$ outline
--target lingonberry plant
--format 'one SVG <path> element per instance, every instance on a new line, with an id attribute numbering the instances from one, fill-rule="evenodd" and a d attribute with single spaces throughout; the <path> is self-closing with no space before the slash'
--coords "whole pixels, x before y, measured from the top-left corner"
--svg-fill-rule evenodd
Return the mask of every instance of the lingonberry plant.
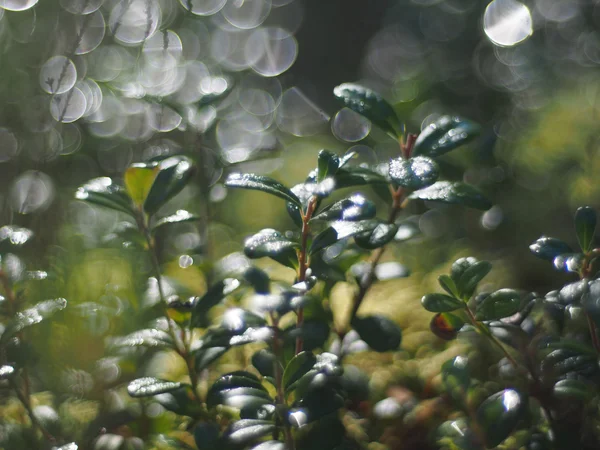
<path id="1" fill-rule="evenodd" d="M 0 229 L 2 299 L 0 313 L 6 319 L 0 339 L 0 382 L 23 404 L 33 431 L 31 447 L 73 449 L 177 448 L 206 450 L 251 448 L 255 450 L 346 449 L 363 447 L 346 429 L 343 412 L 350 410 L 365 422 L 370 441 L 377 441 L 385 404 L 371 412 L 355 407 L 357 392 L 369 384 L 344 370 L 347 356 L 357 351 L 394 352 L 401 348 L 402 331 L 390 316 L 361 313 L 361 305 L 372 286 L 379 281 L 409 276 L 409 270 L 396 261 L 381 262 L 388 245 L 400 245 L 415 235 L 415 227 L 404 211 L 409 202 L 441 202 L 485 210 L 492 206 L 479 190 L 464 182 L 443 181 L 436 159 L 472 140 L 480 128 L 466 119 L 444 116 L 418 134 L 407 133 L 395 111 L 377 92 L 346 82 L 333 91 L 343 104 L 371 121 L 398 142 L 397 155 L 382 165 L 353 165 L 354 153 L 341 156 L 324 149 L 317 154 L 314 168 L 302 182 L 290 187 L 262 174 L 228 172 L 225 183 L 228 188 L 257 190 L 278 199 L 293 221 L 292 231 L 265 227 L 243 241 L 243 253 L 234 253 L 220 260 L 203 262 L 202 269 L 212 283 L 201 296 L 164 275 L 166 262 L 160 250 L 165 229 L 200 218 L 184 209 L 167 215 L 160 212 L 196 175 L 194 161 L 185 154 L 130 164 L 121 180 L 95 178 L 78 189 L 76 199 L 121 212 L 128 220 L 111 235 L 149 260 L 148 286 L 157 299 L 140 312 L 148 325 L 125 336 L 111 337 L 108 346 L 113 355 L 137 354 L 134 379 L 118 378 L 111 386 L 125 385 L 129 397 L 140 400 L 138 413 L 123 420 L 130 425 L 126 438 L 107 420 L 95 420 L 79 443 L 62 433 L 54 436 L 31 405 L 30 360 L 19 357 L 27 339 L 27 329 L 66 307 L 64 298 L 28 306 L 27 279 L 44 277 L 42 272 L 15 271 L 13 248 L 26 242 L 32 233 L 12 226 Z M 435 313 L 430 328 L 440 338 L 450 340 L 465 334 L 478 346 L 477 334 L 499 353 L 489 381 L 470 376 L 468 356 L 458 356 L 442 365 L 442 375 L 445 391 L 434 394 L 447 404 L 455 403 L 460 412 L 446 415 L 430 440 L 436 447 L 453 449 L 504 448 L 542 448 L 591 447 L 599 441 L 592 417 L 599 413 L 595 394 L 599 379 L 597 326 L 600 321 L 600 290 L 594 269 L 600 250 L 594 247 L 595 213 L 590 207 L 577 210 L 575 224 L 581 252 L 577 253 L 559 239 L 542 237 L 530 247 L 535 255 L 552 261 L 557 269 L 577 273 L 580 279 L 544 296 L 511 289 L 477 293 L 478 283 L 491 271 L 491 264 L 471 257 L 459 259 L 439 281 L 445 292 L 423 296 L 423 307 Z M 177 359 L 186 373 L 166 380 L 147 360 L 158 351 Z M 350 283 L 354 289 L 343 312 L 332 309 L 331 294 L 337 283 Z M 177 420 L 150 428 L 152 404 L 176 414 Z M 267 257 L 294 272 L 293 279 L 283 277 L 251 261 Z M 248 359 L 240 352 L 232 370 L 223 371 L 220 361 L 244 346 L 253 350 Z M 388 210 L 378 214 L 371 192 L 388 201 Z"/>

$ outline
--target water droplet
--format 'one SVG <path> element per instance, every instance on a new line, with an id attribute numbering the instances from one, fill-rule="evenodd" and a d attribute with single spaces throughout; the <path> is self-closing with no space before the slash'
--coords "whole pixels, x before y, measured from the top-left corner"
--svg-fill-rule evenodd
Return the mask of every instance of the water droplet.
<path id="1" fill-rule="evenodd" d="M 118 2 L 111 12 L 109 20 L 109 27 L 116 39 L 126 44 L 138 44 L 150 38 L 156 31 L 161 19 L 161 10 L 155 0 L 133 0 L 130 2 Z"/>
<path id="2" fill-rule="evenodd" d="M 229 23 L 238 28 L 243 29 L 252 29 L 262 24 L 269 14 L 271 7 L 271 0 L 235 0 L 233 1 L 229 1 L 225 7 L 221 10 L 221 13 Z"/>
<path id="3" fill-rule="evenodd" d="M 190 267 L 193 263 L 194 261 L 192 257 L 188 255 L 181 255 L 179 259 L 179 266 L 184 269 Z"/>
<path id="4" fill-rule="evenodd" d="M 180 2 L 185 9 L 196 15 L 205 16 L 213 15 L 221 10 L 225 5 L 228 0 L 180 0 Z"/>
<path id="5" fill-rule="evenodd" d="M 103 14 L 97 11 L 88 16 L 75 16 L 74 21 L 74 30 L 77 36 L 79 36 L 79 44 L 74 53 L 78 55 L 89 53 L 98 47 L 104 38 L 106 26 Z"/>
<path id="6" fill-rule="evenodd" d="M 298 53 L 298 46 L 295 38 L 288 32 L 282 28 L 274 27 L 269 27 L 265 28 L 260 28 L 254 31 L 246 43 L 245 53 L 249 59 L 254 59 L 254 62 L 250 64 L 253 70 L 259 74 L 267 77 L 271 77 L 279 75 L 288 70 L 294 62 Z M 261 55 L 257 58 L 256 59 L 256 55 Z"/>
<path id="7" fill-rule="evenodd" d="M 41 88 L 46 92 L 52 94 L 60 94 L 69 91 L 75 84 L 77 77 L 77 72 L 75 66 L 72 61 L 64 56 L 53 56 L 41 68 L 39 79 Z"/>
<path id="8" fill-rule="evenodd" d="M 365 138 L 369 133 L 371 129 L 371 125 L 370 121 L 361 115 L 347 108 L 343 108 L 337 113 L 332 121 L 331 126 L 334 136 L 343 141 L 350 142 L 356 142 Z"/>
<path id="9" fill-rule="evenodd" d="M 27 171 L 17 178 L 11 188 L 10 193 L 11 204 L 14 210 L 22 214 L 28 214 L 42 210 L 49 206 L 54 196 L 54 186 L 50 177 L 42 172 L 36 171 Z"/>
<path id="10" fill-rule="evenodd" d="M 330 118 L 297 87 L 292 87 L 283 94 L 277 113 L 276 121 L 280 130 L 298 136 L 306 136 L 316 134 L 323 129 Z"/>
<path id="11" fill-rule="evenodd" d="M 515 0 L 493 0 L 487 7 L 484 14 L 483 23 L 484 30 L 489 39 L 495 44 L 501 46 L 512 46 L 521 42 L 531 36 L 533 32 L 532 19 L 531 14 L 527 6 Z"/>
<path id="12" fill-rule="evenodd" d="M 74 122 L 83 116 L 86 110 L 86 97 L 80 89 L 76 88 L 64 94 L 55 95 L 52 99 L 50 106 L 50 111 L 53 118 L 59 122 L 68 123 Z"/>
<path id="13" fill-rule="evenodd" d="M 33 7 L 38 3 L 38 0 L 0 0 L 0 8 L 10 11 L 23 11 Z"/>
<path id="14" fill-rule="evenodd" d="M 60 5 L 67 11 L 73 14 L 79 15 L 82 14 L 84 15 L 92 13 L 96 11 L 101 7 L 105 0 L 60 0 Z"/>

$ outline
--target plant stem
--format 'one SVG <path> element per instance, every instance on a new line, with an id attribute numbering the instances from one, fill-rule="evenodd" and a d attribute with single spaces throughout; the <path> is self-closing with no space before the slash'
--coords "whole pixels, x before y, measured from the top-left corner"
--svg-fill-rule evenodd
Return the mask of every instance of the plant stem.
<path id="1" fill-rule="evenodd" d="M 30 397 L 21 392 L 21 391 L 15 382 L 11 379 L 10 383 L 17 396 L 19 400 L 23 405 L 26 410 L 31 422 L 34 429 L 37 429 L 41 432 L 45 439 L 54 444 L 56 442 L 56 438 L 52 434 L 46 430 L 38 420 L 35 415 L 31 406 L 31 402 Z"/>
<path id="2" fill-rule="evenodd" d="M 309 265 L 308 256 L 308 238 L 310 234 L 310 227 L 309 223 L 316 208 L 318 199 L 316 196 L 312 196 L 308 203 L 306 213 L 302 214 L 301 246 L 298 256 L 298 260 L 299 264 L 297 282 L 303 282 L 306 278 L 306 273 Z M 296 340 L 295 354 L 299 354 L 303 349 L 303 339 L 300 332 Z M 303 308 L 299 308 L 297 312 L 297 328 L 302 327 L 304 320 L 304 315 Z"/>

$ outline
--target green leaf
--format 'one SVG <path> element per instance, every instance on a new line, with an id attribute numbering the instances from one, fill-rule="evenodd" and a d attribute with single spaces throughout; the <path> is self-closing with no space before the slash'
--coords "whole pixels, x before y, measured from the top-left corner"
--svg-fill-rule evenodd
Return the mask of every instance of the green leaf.
<path id="1" fill-rule="evenodd" d="M 243 345 L 254 342 L 267 342 L 271 340 L 273 336 L 273 330 L 267 326 L 264 318 L 255 314 L 240 308 L 230 308 L 224 314 L 221 323 L 218 327 L 209 329 L 203 336 L 197 348 L 202 349 L 213 347 L 223 347 Z"/>
<path id="2" fill-rule="evenodd" d="M 0 381 L 7 380 L 13 377 L 16 373 L 16 372 L 15 368 L 11 365 L 1 365 L 0 368 Z"/>
<path id="3" fill-rule="evenodd" d="M 439 156 L 467 143 L 479 134 L 481 130 L 478 125 L 470 121 L 457 117 L 443 116 L 434 123 L 426 127 L 419 135 L 414 145 L 412 154 L 415 156 L 420 155 L 435 157 Z"/>
<path id="4" fill-rule="evenodd" d="M 330 332 L 329 324 L 320 320 L 306 319 L 300 328 L 295 325 L 292 325 L 284 330 L 284 338 L 287 343 L 293 346 L 295 344 L 297 337 L 302 337 L 304 342 L 304 349 L 307 351 L 311 351 L 318 348 L 322 348 L 325 344 L 329 336 Z"/>
<path id="5" fill-rule="evenodd" d="M 468 361 L 466 357 L 462 356 L 457 356 L 447 361 L 442 366 L 441 370 L 443 382 L 447 391 L 456 398 L 458 398 L 464 401 L 467 391 L 471 384 L 471 380 L 468 368 Z"/>
<path id="6" fill-rule="evenodd" d="M 496 320 L 514 315 L 520 310 L 521 299 L 520 295 L 517 291 L 510 289 L 501 289 L 486 297 L 482 302 L 477 305 L 476 314 L 478 320 Z"/>
<path id="7" fill-rule="evenodd" d="M 471 257 L 461 258 L 453 263 L 451 271 L 451 277 L 455 284 L 460 298 L 467 301 L 473 294 L 479 282 L 491 271 L 492 265 L 486 261 L 479 261 L 475 258 Z"/>
<path id="8" fill-rule="evenodd" d="M 406 160 L 401 157 L 391 160 L 389 167 L 389 174 L 392 181 L 399 186 L 412 190 L 416 190 L 424 188 L 431 185 L 436 182 L 440 175 L 438 166 L 431 158 L 420 156 Z"/>
<path id="9" fill-rule="evenodd" d="M 167 225 L 179 223 L 189 222 L 196 221 L 200 219 L 200 217 L 185 210 L 177 210 L 176 213 L 166 216 L 157 221 L 152 227 L 152 231 L 155 231 Z"/>
<path id="10" fill-rule="evenodd" d="M 245 281 L 250 284 L 257 294 L 268 294 L 270 291 L 270 280 L 268 274 L 264 271 L 254 266 L 247 268 L 242 275 Z"/>
<path id="11" fill-rule="evenodd" d="M 573 401 L 583 402 L 587 403 L 594 396 L 595 392 L 593 385 L 577 379 L 565 379 L 557 382 L 553 388 L 553 394 L 556 398 L 570 402 Z"/>
<path id="12" fill-rule="evenodd" d="M 375 249 L 383 246 L 393 240 L 398 228 L 395 224 L 379 223 L 371 230 L 355 235 L 355 243 L 360 247 L 366 249 Z"/>
<path id="13" fill-rule="evenodd" d="M 261 349 L 253 354 L 252 359 L 252 365 L 257 369 L 259 373 L 265 377 L 275 377 L 275 364 L 279 364 L 274 354 L 269 350 L 265 349 Z"/>
<path id="14" fill-rule="evenodd" d="M 337 221 L 335 220 L 352 221 L 356 221 L 375 218 L 376 210 L 375 204 L 366 198 L 361 194 L 355 194 L 350 197 L 334 203 L 322 209 L 319 213 L 312 217 L 312 220 Z"/>
<path id="15" fill-rule="evenodd" d="M 247 419 L 242 419 L 232 423 L 224 433 L 223 437 L 225 441 L 237 447 L 243 447 L 271 433 L 275 430 L 275 424 L 271 421 Z"/>
<path id="16" fill-rule="evenodd" d="M 430 330 L 438 337 L 444 340 L 452 340 L 457 337 L 458 333 L 465 323 L 460 317 L 450 313 L 437 313 L 432 319 L 430 323 Z"/>
<path id="17" fill-rule="evenodd" d="M 286 238 L 279 232 L 273 229 L 263 229 L 258 233 L 246 239 L 244 243 L 244 253 L 250 258 L 254 259 L 264 257 L 268 257 L 284 265 L 293 268 L 297 265 L 297 257 L 295 249 L 300 247 L 298 243 L 291 241 Z"/>
<path id="18" fill-rule="evenodd" d="M 193 394 L 191 386 L 187 385 L 182 385 L 179 389 L 155 395 L 153 399 L 166 409 L 178 415 L 193 417 L 197 417 L 203 413 L 203 406 L 196 400 L 196 396 Z"/>
<path id="19" fill-rule="evenodd" d="M 515 389 L 506 389 L 487 398 L 479 407 L 476 413 L 478 422 L 485 434 L 486 442 L 487 446 L 491 448 L 496 447 L 509 436 L 524 417 L 527 409 L 527 401 Z"/>
<path id="20" fill-rule="evenodd" d="M 291 425 L 297 428 L 301 428 L 307 424 L 318 420 L 333 413 L 343 407 L 345 402 L 343 395 L 329 383 L 323 386 L 316 387 L 302 395 L 299 400 L 295 402 L 288 416 L 288 419 Z"/>
<path id="21" fill-rule="evenodd" d="M 83 186 L 79 187 L 75 195 L 76 199 L 84 201 L 126 213 L 134 217 L 131 201 L 123 188 L 113 183 L 111 179 L 107 177 L 101 177 L 90 180 Z"/>
<path id="22" fill-rule="evenodd" d="M 193 175 L 195 170 L 191 160 L 184 156 L 180 155 L 166 158 L 158 163 L 158 173 L 144 203 L 144 209 L 149 215 L 153 214 L 167 202 L 180 192 L 181 192 Z"/>
<path id="23" fill-rule="evenodd" d="M 218 405 L 222 405 L 238 409 L 257 407 L 273 403 L 273 401 L 268 393 L 263 389 L 248 387 L 235 387 L 231 388 L 212 392 L 207 396 L 207 401 L 206 401 L 208 408 L 213 408 Z"/>
<path id="24" fill-rule="evenodd" d="M 266 441 L 261 443 L 256 446 L 252 447 L 251 450 L 286 450 L 286 447 L 284 443 L 279 441 L 269 440 L 271 441 Z"/>
<path id="25" fill-rule="evenodd" d="M 24 329 L 39 323 L 47 319 L 56 313 L 63 310 L 67 305 L 67 301 L 63 298 L 59 298 L 57 299 L 47 300 L 38 303 L 32 307 L 16 313 L 16 315 L 9 321 L 0 338 L 0 342 L 5 342 L 10 338 Z"/>
<path id="26" fill-rule="evenodd" d="M 347 167 L 349 168 L 339 169 L 334 177 L 335 181 L 335 188 L 339 189 L 356 186 L 379 184 L 389 184 L 389 181 L 382 175 L 369 169 L 358 167 Z"/>
<path id="27" fill-rule="evenodd" d="M 126 190 L 135 205 L 141 207 L 144 203 L 159 171 L 158 163 L 154 162 L 152 163 L 134 163 L 127 168 L 124 175 L 124 182 Z"/>
<path id="28" fill-rule="evenodd" d="M 597 223 L 597 217 L 596 212 L 592 207 L 585 206 L 577 209 L 575 216 L 575 225 L 578 242 L 583 252 L 589 252 L 593 247 L 594 235 Z"/>
<path id="29" fill-rule="evenodd" d="M 446 275 L 440 275 L 438 278 L 438 282 L 443 289 L 449 294 L 454 297 L 459 298 L 460 296 L 459 292 L 454 281 L 450 276 Z"/>
<path id="30" fill-rule="evenodd" d="M 436 431 L 436 442 L 440 448 L 455 450 L 481 450 L 482 446 L 476 434 L 469 428 L 469 424 L 466 419 L 462 418 L 458 418 L 460 419 L 447 421 L 441 424 Z"/>
<path id="31" fill-rule="evenodd" d="M 315 237 L 311 245 L 309 252 L 311 255 L 337 242 L 338 238 L 337 231 L 332 227 L 328 227 L 325 229 Z"/>
<path id="32" fill-rule="evenodd" d="M 195 442 L 198 450 L 218 450 L 220 446 L 219 443 L 219 427 L 215 423 L 209 422 L 201 422 L 196 425 L 193 432 Z"/>
<path id="33" fill-rule="evenodd" d="M 460 182 L 439 181 L 429 187 L 414 192 L 408 197 L 413 199 L 418 198 L 423 200 L 440 202 L 454 204 L 458 204 L 477 209 L 484 210 L 488 210 L 492 205 L 490 201 L 476 188 L 470 185 Z"/>
<path id="34" fill-rule="evenodd" d="M 262 191 L 281 198 L 299 207 L 302 206 L 299 198 L 289 189 L 277 181 L 269 177 L 255 174 L 251 174 L 231 173 L 224 184 L 228 187 L 249 189 Z"/>
<path id="35" fill-rule="evenodd" d="M 167 393 L 177 390 L 182 386 L 181 383 L 177 382 L 168 381 L 153 377 L 143 377 L 135 380 L 129 383 L 127 390 L 130 396 L 135 398 L 153 396 L 158 394 Z"/>
<path id="36" fill-rule="evenodd" d="M 365 233 L 371 231 L 377 227 L 381 223 L 377 220 L 365 220 L 361 221 L 354 222 L 348 221 L 337 221 L 331 223 L 331 227 L 333 227 L 337 233 L 338 240 L 345 239 L 345 238 L 354 236 L 361 233 Z"/>
<path id="37" fill-rule="evenodd" d="M 173 341 L 170 335 L 164 331 L 156 329 L 142 329 L 123 337 L 114 338 L 111 343 L 111 347 L 116 348 L 138 347 L 159 348 L 171 348 L 173 345 Z"/>
<path id="38" fill-rule="evenodd" d="M 195 366 L 197 373 L 208 367 L 211 363 L 215 361 L 227 352 L 228 347 L 212 347 L 208 348 L 196 350 L 191 353 L 194 359 Z"/>
<path id="39" fill-rule="evenodd" d="M 282 380 L 284 388 L 287 390 L 292 384 L 298 380 L 310 370 L 311 370 L 317 361 L 317 359 L 313 353 L 309 351 L 303 351 L 294 356 L 285 369 Z"/>
<path id="40" fill-rule="evenodd" d="M 392 106 L 387 102 L 377 93 L 372 90 L 357 84 L 351 83 L 344 83 L 334 88 L 334 94 L 337 99 L 342 101 L 347 107 L 369 119 L 375 125 L 379 127 L 396 139 L 402 134 L 400 122 Z"/>
<path id="41" fill-rule="evenodd" d="M 422 297 L 421 303 L 425 309 L 431 312 L 450 312 L 465 307 L 465 304 L 461 301 L 453 297 L 448 296 L 443 294 L 434 293 L 432 294 L 428 294 Z"/>
<path id="42" fill-rule="evenodd" d="M 321 150 L 318 155 L 317 178 L 317 182 L 319 183 L 323 181 L 328 177 L 335 175 L 338 169 L 340 162 L 338 155 L 326 150 Z"/>
<path id="43" fill-rule="evenodd" d="M 191 323 L 191 327 L 207 327 L 209 322 L 207 315 L 210 309 L 218 304 L 228 295 L 234 291 L 240 286 L 240 282 L 236 279 L 231 278 L 227 278 L 212 285 L 205 294 L 195 300 L 192 312 Z"/>
<path id="44" fill-rule="evenodd" d="M 355 317 L 352 321 L 352 328 L 356 330 L 363 341 L 367 343 L 369 347 L 378 352 L 383 352 L 397 350 L 400 345 L 402 337 L 401 329 L 392 321 L 384 316 L 376 315 L 362 317 Z"/>
<path id="45" fill-rule="evenodd" d="M 220 376 L 213 384 L 207 394 L 207 399 L 210 399 L 213 395 L 217 395 L 221 391 L 235 388 L 244 387 L 257 389 L 266 392 L 266 390 L 262 385 L 260 381 L 256 376 L 249 372 L 241 371 L 237 371 L 229 373 Z"/>
<path id="46" fill-rule="evenodd" d="M 555 238 L 542 236 L 529 246 L 530 249 L 533 254 L 538 257 L 549 261 L 553 261 L 559 255 L 567 253 L 573 253 L 573 251 L 567 243 Z"/>
<path id="47" fill-rule="evenodd" d="M 29 229 L 12 225 L 7 225 L 0 228 L 0 252 L 3 253 L 22 246 L 28 243 L 34 235 L 33 231 Z"/>

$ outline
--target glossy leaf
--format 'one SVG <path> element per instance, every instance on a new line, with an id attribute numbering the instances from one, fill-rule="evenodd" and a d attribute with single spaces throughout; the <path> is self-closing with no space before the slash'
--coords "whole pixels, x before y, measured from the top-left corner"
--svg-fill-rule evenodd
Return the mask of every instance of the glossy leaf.
<path id="1" fill-rule="evenodd" d="M 461 301 L 453 297 L 444 294 L 432 293 L 433 294 L 428 294 L 422 297 L 421 303 L 425 309 L 431 312 L 450 312 L 465 307 L 465 304 Z"/>
<path id="2" fill-rule="evenodd" d="M 334 244 L 338 239 L 338 235 L 336 230 L 332 227 L 328 227 L 325 229 L 314 238 L 312 244 L 311 244 L 309 253 L 313 254 L 329 246 Z"/>
<path id="3" fill-rule="evenodd" d="M 482 450 L 482 446 L 477 436 L 471 429 L 467 420 L 463 418 L 460 418 L 456 420 L 450 420 L 443 423 L 436 429 L 436 442 L 440 448 L 446 448 L 454 450 Z"/>
<path id="4" fill-rule="evenodd" d="M 266 441 L 261 443 L 256 446 L 252 447 L 251 450 L 286 450 L 286 447 L 284 443 L 279 441 L 269 440 L 271 441 Z"/>
<path id="5" fill-rule="evenodd" d="M 153 226 L 152 229 L 154 231 L 163 227 L 167 225 L 187 222 L 191 222 L 198 221 L 200 217 L 185 210 L 177 210 L 176 213 L 166 216 L 157 221 Z"/>
<path id="6" fill-rule="evenodd" d="M 395 224 L 379 223 L 373 229 L 356 235 L 354 239 L 356 244 L 360 247 L 366 249 L 375 249 L 383 246 L 393 240 L 398 228 Z"/>
<path id="7" fill-rule="evenodd" d="M 453 263 L 451 271 L 451 277 L 455 284 L 459 295 L 464 300 L 468 300 L 473 294 L 479 282 L 491 271 L 492 267 L 490 263 L 486 261 L 479 261 L 475 258 L 471 257 L 461 258 Z"/>
<path id="8" fill-rule="evenodd" d="M 261 349 L 253 354 L 252 359 L 252 365 L 257 369 L 259 373 L 265 377 L 275 377 L 275 370 L 274 368 L 276 363 L 279 364 L 274 354 L 269 350 L 265 349 Z"/>
<path id="9" fill-rule="evenodd" d="M 465 323 L 461 318 L 456 315 L 449 313 L 437 313 L 432 319 L 430 323 L 430 329 L 435 335 L 444 340 L 452 340 L 457 337 L 458 333 Z"/>
<path id="10" fill-rule="evenodd" d="M 282 381 L 285 389 L 287 389 L 290 385 L 298 380 L 310 370 L 316 363 L 317 359 L 313 353 L 309 351 L 303 351 L 294 356 L 290 362 L 287 365 L 284 372 Z"/>
<path id="11" fill-rule="evenodd" d="M 182 385 L 179 389 L 155 395 L 153 399 L 166 409 L 179 415 L 193 417 L 197 417 L 202 414 L 203 406 L 198 402 L 189 385 Z"/>
<path id="12" fill-rule="evenodd" d="M 226 442 L 232 445 L 241 447 L 249 444 L 271 433 L 275 430 L 275 424 L 271 421 L 246 419 L 242 419 L 232 423 L 224 433 L 223 437 Z"/>
<path id="13" fill-rule="evenodd" d="M 211 392 L 207 397 L 207 406 L 212 409 L 218 405 L 222 405 L 238 409 L 259 407 L 268 404 L 272 404 L 273 401 L 269 394 L 263 389 L 242 386 Z"/>
<path id="14" fill-rule="evenodd" d="M 75 195 L 76 199 L 84 201 L 126 213 L 130 215 L 134 215 L 131 201 L 122 187 L 113 183 L 111 179 L 107 177 L 99 177 L 91 180 L 83 186 L 79 187 Z"/>
<path id="15" fill-rule="evenodd" d="M 302 395 L 299 400 L 295 402 L 288 416 L 288 420 L 292 426 L 300 428 L 307 424 L 318 420 L 335 412 L 344 406 L 344 395 L 339 391 L 326 384 L 321 387 L 316 387 Z"/>
<path id="16" fill-rule="evenodd" d="M 304 342 L 304 350 L 311 351 L 323 347 L 329 336 L 330 330 L 328 323 L 318 320 L 306 319 L 300 328 L 294 325 L 284 330 L 284 338 L 289 345 L 295 345 L 297 337 L 302 337 Z"/>
<path id="17" fill-rule="evenodd" d="M 521 299 L 520 293 L 512 289 L 501 289 L 484 298 L 482 302 L 477 305 L 476 316 L 478 320 L 496 320 L 511 316 L 517 313 L 520 309 Z"/>
<path id="18" fill-rule="evenodd" d="M 67 305 L 67 301 L 61 297 L 57 299 L 47 300 L 36 304 L 32 307 L 16 313 L 16 315 L 9 321 L 0 338 L 0 342 L 5 342 L 10 338 L 21 331 L 29 327 L 39 323 L 49 318 L 58 312 L 63 310 Z"/>
<path id="19" fill-rule="evenodd" d="M 115 348 L 137 347 L 160 348 L 169 348 L 173 346 L 173 341 L 170 335 L 166 332 L 162 330 L 151 328 L 153 329 L 141 329 L 126 336 L 113 339 L 110 345 Z"/>
<path id="20" fill-rule="evenodd" d="M 367 118 L 375 125 L 379 127 L 395 138 L 402 134 L 400 122 L 392 106 L 387 102 L 377 93 L 370 89 L 354 83 L 344 83 L 334 88 L 334 96 L 339 100 L 343 102 L 345 106 Z"/>
<path id="21" fill-rule="evenodd" d="M 262 191 L 281 198 L 298 206 L 301 206 L 301 201 L 292 191 L 277 181 L 269 177 L 255 174 L 246 174 L 234 173 L 229 175 L 225 183 L 226 187 L 250 189 Z"/>
<path id="22" fill-rule="evenodd" d="M 195 170 L 191 160 L 184 156 L 180 155 L 166 158 L 158 163 L 158 173 L 144 203 L 144 210 L 149 214 L 153 214 L 168 201 L 184 189 L 191 178 Z"/>
<path id="23" fill-rule="evenodd" d="M 338 170 L 335 176 L 335 185 L 336 189 L 339 189 L 356 186 L 382 184 L 386 185 L 389 184 L 388 180 L 380 174 L 369 169 L 358 167 L 350 167 Z"/>
<path id="24" fill-rule="evenodd" d="M 339 240 L 354 236 L 361 233 L 366 233 L 373 230 L 375 228 L 381 223 L 376 220 L 364 220 L 362 221 L 353 222 L 349 221 L 336 221 L 331 223 L 331 227 L 333 227 L 337 233 L 338 240 Z"/>
<path id="25" fill-rule="evenodd" d="M 159 171 L 158 163 L 151 163 L 147 164 L 143 163 L 134 163 L 127 168 L 124 175 L 124 182 L 127 192 L 135 205 L 141 207 L 144 203 Z"/>
<path id="26" fill-rule="evenodd" d="M 412 154 L 415 156 L 420 155 L 436 157 L 446 153 L 470 141 L 479 134 L 481 130 L 479 126 L 472 122 L 458 117 L 442 116 L 438 120 L 421 131 L 414 145 Z"/>
<path id="27" fill-rule="evenodd" d="M 193 432 L 195 442 L 198 450 L 218 450 L 220 446 L 219 443 L 219 430 L 218 426 L 214 423 L 208 422 L 201 422 L 196 425 Z"/>
<path id="28" fill-rule="evenodd" d="M 577 209 L 575 216 L 575 226 L 577 238 L 581 249 L 585 252 L 589 251 L 593 248 L 594 236 L 597 223 L 597 217 L 596 212 L 592 207 L 585 206 Z"/>
<path id="29" fill-rule="evenodd" d="M 273 331 L 270 327 L 266 326 L 266 322 L 262 317 L 240 308 L 230 308 L 225 313 L 219 326 L 208 330 L 202 338 L 198 348 L 203 349 L 214 347 L 223 347 L 243 345 L 254 342 L 267 342 L 271 340 L 273 336 Z"/>
<path id="30" fill-rule="evenodd" d="M 479 407 L 476 414 L 478 422 L 485 434 L 487 447 L 496 447 L 509 436 L 524 417 L 527 409 L 527 402 L 525 398 L 515 390 L 511 389 L 506 389 L 487 398 Z"/>
<path id="31" fill-rule="evenodd" d="M 454 297 L 459 298 L 460 294 L 453 279 L 449 276 L 444 274 L 438 277 L 438 282 L 443 289 L 449 294 Z"/>
<path id="32" fill-rule="evenodd" d="M 392 159 L 389 166 L 389 174 L 391 179 L 396 185 L 404 187 L 411 190 L 416 190 L 424 188 L 431 185 L 436 182 L 439 177 L 439 167 L 431 158 L 420 156 L 408 159 L 401 158 Z"/>
<path id="33" fill-rule="evenodd" d="M 555 238 L 542 236 L 532 244 L 529 247 L 532 253 L 539 258 L 552 261 L 559 255 L 567 253 L 573 253 L 573 251 L 567 243 Z"/>
<path id="34" fill-rule="evenodd" d="M 254 266 L 251 266 L 243 272 L 242 277 L 243 275 L 244 280 L 250 284 L 256 293 L 261 294 L 268 294 L 270 290 L 270 280 L 268 274 L 264 271 Z"/>
<path id="35" fill-rule="evenodd" d="M 254 258 L 269 257 L 286 266 L 294 268 L 297 263 L 296 248 L 299 248 L 299 244 L 286 238 L 279 232 L 273 229 L 263 229 L 258 233 L 246 239 L 244 243 L 244 253 L 250 258 Z"/>
<path id="36" fill-rule="evenodd" d="M 328 177 L 335 175 L 338 169 L 340 162 L 338 155 L 326 150 L 321 150 L 318 155 L 317 178 L 317 182 L 319 183 L 323 181 Z"/>
<path id="37" fill-rule="evenodd" d="M 488 210 L 492 205 L 490 201 L 475 187 L 461 182 L 440 181 L 428 187 L 414 192 L 408 198 L 416 198 L 429 201 L 433 201 L 453 204 L 457 204 L 481 210 Z"/>
<path id="38" fill-rule="evenodd" d="M 207 314 L 209 310 L 218 304 L 228 295 L 234 291 L 240 286 L 240 282 L 236 279 L 231 278 L 227 278 L 212 285 L 203 296 L 196 299 L 194 305 L 192 312 L 191 323 L 192 327 L 206 327 L 208 324 L 208 319 Z"/>
<path id="39" fill-rule="evenodd" d="M 153 377 L 143 377 L 135 380 L 129 383 L 127 390 L 130 396 L 135 398 L 153 396 L 159 394 L 175 391 L 181 387 L 181 383 L 177 382 L 167 381 Z"/>
<path id="40" fill-rule="evenodd" d="M 466 357 L 462 356 L 456 356 L 442 365 L 441 371 L 444 384 L 447 390 L 452 393 L 458 389 L 463 397 L 471 384 L 471 380 L 468 368 L 468 361 Z"/>
<path id="41" fill-rule="evenodd" d="M 256 376 L 249 372 L 241 371 L 235 371 L 221 376 L 215 381 L 209 390 L 206 398 L 209 399 L 214 395 L 218 394 L 218 392 L 234 388 L 245 387 L 261 390 L 266 392 L 266 389 L 262 385 L 260 381 Z"/>
<path id="42" fill-rule="evenodd" d="M 377 315 L 362 317 L 355 317 L 352 321 L 352 328 L 357 331 L 363 341 L 367 343 L 369 347 L 378 352 L 383 352 L 397 350 L 400 345 L 402 337 L 402 333 L 400 327 L 393 321 L 383 316 Z"/>
<path id="43" fill-rule="evenodd" d="M 553 388 L 553 396 L 559 399 L 567 401 L 587 402 L 594 396 L 594 390 L 593 386 L 581 380 L 575 379 L 565 379 L 557 382 Z"/>
<path id="44" fill-rule="evenodd" d="M 208 367 L 211 363 L 215 361 L 227 352 L 228 347 L 221 347 L 217 346 L 198 350 L 192 352 L 192 357 L 193 355 L 196 371 L 199 372 Z"/>
<path id="45" fill-rule="evenodd" d="M 324 208 L 317 214 L 311 220 L 338 221 L 336 220 L 351 221 L 356 221 L 375 218 L 376 210 L 375 204 L 360 194 L 355 194 L 350 197 L 334 203 Z"/>
<path id="46" fill-rule="evenodd" d="M 555 257 L 553 261 L 553 267 L 557 270 L 568 272 L 577 273 L 581 270 L 583 266 L 584 256 L 582 253 L 573 253 L 569 254 L 561 254 Z"/>

